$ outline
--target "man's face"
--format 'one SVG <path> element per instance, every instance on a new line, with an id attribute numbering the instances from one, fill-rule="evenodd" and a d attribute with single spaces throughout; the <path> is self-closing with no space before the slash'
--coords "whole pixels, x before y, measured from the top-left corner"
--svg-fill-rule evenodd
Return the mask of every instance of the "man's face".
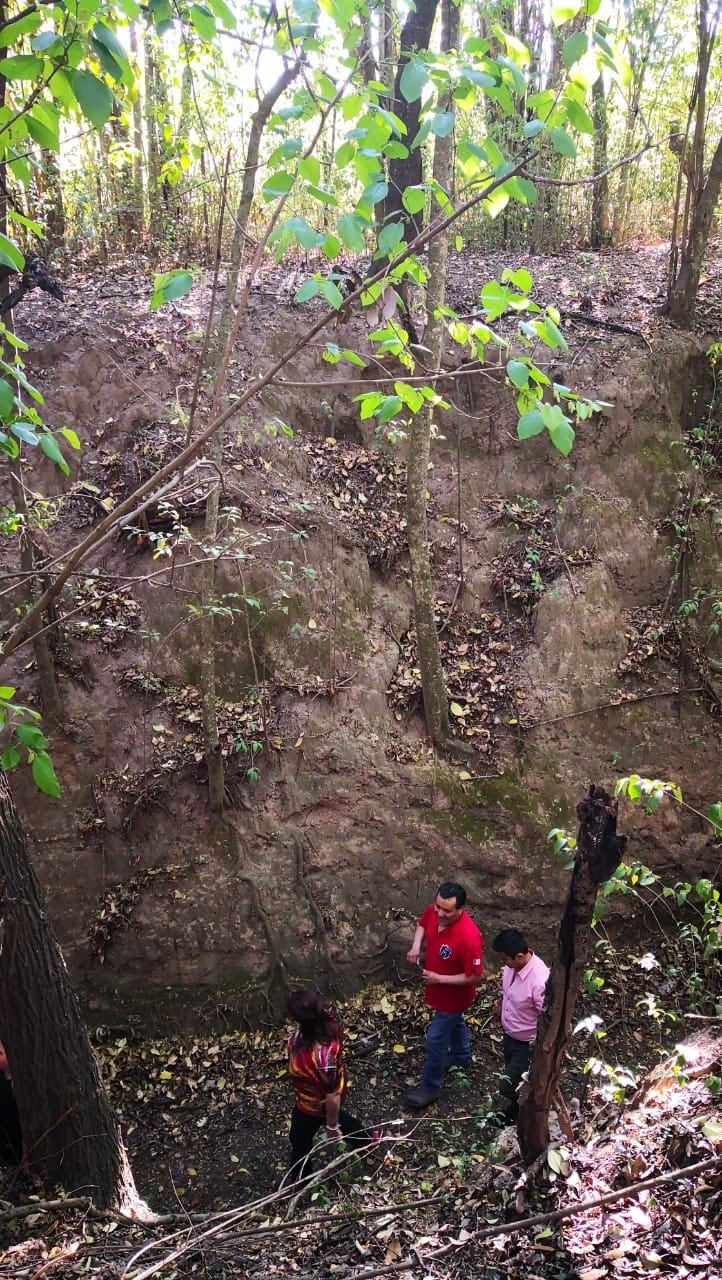
<path id="1" fill-rule="evenodd" d="M 457 905 L 456 898 L 443 898 L 438 894 L 435 903 L 435 909 L 438 928 L 443 929 L 447 928 L 454 924 L 460 917 L 462 913 L 462 908 Z"/>
<path id="2" fill-rule="evenodd" d="M 500 957 L 503 965 L 517 971 L 523 968 L 528 958 L 527 953 L 518 953 L 513 956 L 502 954 Z"/>

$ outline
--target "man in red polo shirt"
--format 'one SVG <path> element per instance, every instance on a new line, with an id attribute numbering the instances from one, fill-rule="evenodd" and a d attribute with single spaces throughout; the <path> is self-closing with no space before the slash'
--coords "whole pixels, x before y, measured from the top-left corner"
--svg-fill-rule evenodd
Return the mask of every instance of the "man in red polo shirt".
<path id="1" fill-rule="evenodd" d="M 434 903 L 430 904 L 419 918 L 412 946 L 406 957 L 413 964 L 419 965 L 422 947 L 425 943 L 425 966 L 422 972 L 426 1004 L 435 1011 L 426 1035 L 427 1050 L 420 1085 L 406 1096 L 405 1104 L 412 1109 L 422 1109 L 438 1098 L 449 1066 L 467 1067 L 471 1061 L 471 1048 L 464 1013 L 473 1002 L 483 971 L 483 941 L 479 930 L 464 910 L 466 892 L 457 882 L 447 881 L 440 886 Z"/>

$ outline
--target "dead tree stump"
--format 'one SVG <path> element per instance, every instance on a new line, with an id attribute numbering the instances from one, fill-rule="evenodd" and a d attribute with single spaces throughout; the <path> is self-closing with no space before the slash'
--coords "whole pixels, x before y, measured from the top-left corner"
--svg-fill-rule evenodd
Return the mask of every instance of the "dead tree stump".
<path id="1" fill-rule="evenodd" d="M 627 843 L 626 836 L 617 836 L 617 803 L 602 789 L 592 785 L 587 796 L 577 807 L 579 826 L 576 855 L 565 907 L 558 932 L 557 947 L 546 990 L 545 1005 L 539 1020 L 536 1041 L 527 1080 L 521 1091 L 518 1130 L 520 1149 L 525 1160 L 530 1163 L 543 1152 L 549 1141 L 548 1119 L 554 1096 L 559 1086 L 576 1001 L 590 949 L 591 926 L 598 890 L 619 866 Z"/>

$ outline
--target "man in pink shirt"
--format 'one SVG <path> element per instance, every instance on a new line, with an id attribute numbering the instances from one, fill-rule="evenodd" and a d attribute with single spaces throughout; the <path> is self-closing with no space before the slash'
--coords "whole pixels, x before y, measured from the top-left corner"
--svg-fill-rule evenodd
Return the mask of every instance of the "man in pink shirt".
<path id="1" fill-rule="evenodd" d="M 434 902 L 429 905 L 419 918 L 411 948 L 406 956 L 410 963 L 419 965 L 423 946 L 425 955 L 422 977 L 426 1004 L 434 1013 L 426 1034 L 426 1054 L 420 1086 L 407 1094 L 404 1105 L 415 1110 L 421 1110 L 437 1099 L 448 1067 L 468 1068 L 473 1058 L 464 1013 L 473 1003 L 483 972 L 483 940 L 477 927 L 465 911 L 466 891 L 455 881 L 445 881 L 439 888 Z"/>
<path id="2" fill-rule="evenodd" d="M 535 1039 L 538 1019 L 543 1007 L 549 968 L 529 947 L 524 934 L 516 929 L 510 928 L 502 931 L 493 939 L 493 949 L 503 963 L 501 998 L 494 1011 L 503 1028 L 504 1073 L 500 1081 L 500 1094 L 510 1102 L 504 1113 L 506 1123 L 515 1123 L 518 1116 L 517 1090 L 524 1074 L 528 1070 L 531 1059 L 532 1044 Z"/>

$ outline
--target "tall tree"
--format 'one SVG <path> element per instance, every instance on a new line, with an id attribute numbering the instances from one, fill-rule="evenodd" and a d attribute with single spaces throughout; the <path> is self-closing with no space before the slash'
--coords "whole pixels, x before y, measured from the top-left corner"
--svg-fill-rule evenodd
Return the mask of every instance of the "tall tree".
<path id="1" fill-rule="evenodd" d="M 428 535 L 427 508 L 427 484 L 434 408 L 427 402 L 412 418 L 408 440 L 406 511 L 415 623 L 425 718 L 429 736 L 437 747 L 445 749 L 451 740 L 448 699 L 441 658 L 435 613 L 435 601 Z M 441 310 L 444 306 L 449 247 L 447 231 L 435 238 L 429 249 L 429 276 L 427 290 L 427 321 L 424 334 L 424 345 L 430 353 L 429 364 L 434 373 L 440 370 L 445 327 Z M 445 136 L 435 138 L 433 176 L 440 190 L 446 193 L 450 210 L 453 191 L 453 138 L 450 132 Z M 453 0 L 442 0 L 441 50 L 445 53 L 457 47 L 460 23 L 459 7 Z M 451 92 L 440 94 L 439 111 L 448 111 L 451 104 Z"/>
<path id="2" fill-rule="evenodd" d="M 421 84 L 417 85 L 409 76 L 408 69 L 414 54 L 428 48 L 438 6 L 438 0 L 417 0 L 410 7 L 400 38 L 400 48 L 394 83 L 392 108 L 405 127 L 406 154 L 393 157 L 388 164 L 388 194 L 384 203 L 384 222 L 393 221 L 395 214 L 405 219 L 409 227 L 409 237 L 419 234 L 422 228 L 422 213 L 408 214 L 401 201 L 406 187 L 420 185 L 423 177 L 423 164 L 422 149 L 414 144 L 419 130 L 421 106 Z"/>
<path id="3" fill-rule="evenodd" d="M 546 993 L 545 1005 L 539 1020 L 534 1050 L 526 1084 L 521 1088 L 518 1131 L 522 1154 L 529 1163 L 544 1150 L 549 1140 L 549 1113 L 558 1090 L 576 1001 L 589 955 L 592 919 L 598 891 L 619 866 L 627 843 L 626 837 L 617 835 L 617 803 L 602 789 L 592 785 L 587 796 L 577 807 L 579 826 L 574 865 Z"/>
<path id="4" fill-rule="evenodd" d="M 116 1122 L 106 1096 L 79 1009 L 36 876 L 29 861 L 25 838 L 4 773 L 0 773 L 0 927 L 3 933 L 0 954 L 0 1026 L 12 1071 L 28 1167 L 51 1184 L 62 1184 L 67 1191 L 81 1191 L 102 1207 L 112 1207 L 142 1217 L 148 1212 L 138 1197 Z"/>
<path id="5" fill-rule="evenodd" d="M 680 176 L 683 172 L 687 182 L 685 205 L 681 233 L 678 233 L 679 203 L 678 199 L 673 231 L 668 292 L 668 313 L 674 322 L 685 328 L 693 326 L 700 277 L 713 217 L 722 187 L 722 137 L 718 144 L 705 178 L 704 167 L 707 120 L 707 91 L 713 52 L 718 35 L 722 8 L 722 0 L 699 0 L 697 31 L 697 63 L 695 85 L 689 112 L 687 136 L 691 135 L 691 144 L 683 147 L 680 159 Z"/>

